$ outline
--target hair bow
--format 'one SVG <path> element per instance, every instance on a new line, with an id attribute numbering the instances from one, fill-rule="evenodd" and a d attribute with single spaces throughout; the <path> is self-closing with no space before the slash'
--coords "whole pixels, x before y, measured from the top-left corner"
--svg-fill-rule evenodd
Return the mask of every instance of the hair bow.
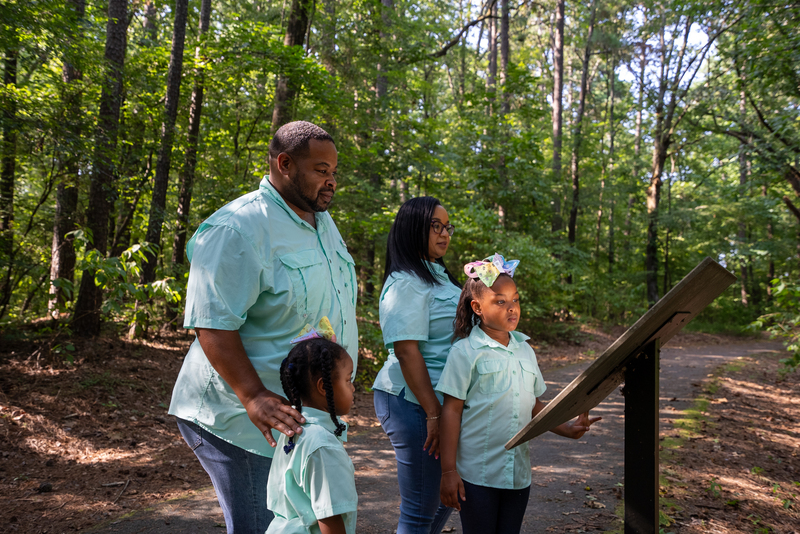
<path id="1" fill-rule="evenodd" d="M 491 287 L 500 274 L 507 274 L 513 278 L 515 270 L 521 261 L 515 260 L 505 261 L 504 257 L 498 253 L 493 254 L 495 255 L 482 260 L 469 263 L 464 266 L 464 271 L 467 276 L 471 278 L 479 278 L 487 287 Z"/>
<path id="2" fill-rule="evenodd" d="M 290 341 L 291 344 L 295 344 L 312 339 L 324 338 L 334 342 L 336 342 L 336 337 L 332 326 L 327 316 L 323 316 L 316 329 L 307 323 L 298 336 Z"/>

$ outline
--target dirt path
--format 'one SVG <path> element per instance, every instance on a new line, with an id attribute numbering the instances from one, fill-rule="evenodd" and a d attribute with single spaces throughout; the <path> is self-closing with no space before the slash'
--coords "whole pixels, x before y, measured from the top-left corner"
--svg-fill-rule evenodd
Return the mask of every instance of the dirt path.
<path id="1" fill-rule="evenodd" d="M 614 393 L 592 412 L 605 418 L 590 433 L 578 442 L 548 434 L 531 441 L 533 482 L 528 509 L 523 526 L 524 533 L 606 530 L 618 527 L 620 523 L 614 512 L 623 497 L 619 484 L 623 481 L 623 418 L 624 401 L 620 393 Z M 394 533 L 399 507 L 394 456 L 390 443 L 373 417 L 373 426 L 362 425 L 348 443 L 347 448 L 356 468 L 356 481 L 360 497 L 358 531 L 363 534 Z M 759 352 L 778 352 L 782 346 L 776 342 L 751 342 L 738 344 L 680 347 L 667 346 L 661 354 L 661 434 L 672 430 L 671 424 L 677 413 L 688 408 L 713 369 L 727 362 Z M 219 534 L 223 519 L 212 488 L 207 488 L 183 499 L 170 501 L 93 529 L 87 532 L 118 533 L 165 533 L 190 532 Z M 545 373 L 548 388 L 544 400 L 551 399 L 591 362 L 584 362 Z M 358 414 L 371 412 L 371 397 L 361 395 L 357 401 Z M 458 515 L 454 513 L 446 527 L 461 531 Z M 596 503 L 594 509 L 586 505 L 589 501 Z"/>

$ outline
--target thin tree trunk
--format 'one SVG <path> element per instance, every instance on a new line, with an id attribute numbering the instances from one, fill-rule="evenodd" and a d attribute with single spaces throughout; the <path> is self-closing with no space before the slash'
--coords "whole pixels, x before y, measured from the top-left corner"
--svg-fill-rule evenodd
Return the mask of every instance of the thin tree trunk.
<path id="1" fill-rule="evenodd" d="M 563 228 L 563 220 L 561 214 L 562 158 L 562 147 L 563 110 L 562 106 L 563 96 L 563 78 L 564 28 L 565 0 L 557 0 L 553 50 L 554 76 L 552 119 L 553 131 L 553 156 L 552 167 L 555 192 L 553 196 L 552 209 L 553 210 L 551 227 L 552 233 L 561 232 Z"/>
<path id="2" fill-rule="evenodd" d="M 174 27 L 170 63 L 167 82 L 165 104 L 165 114 L 161 132 L 161 144 L 156 165 L 148 227 L 146 235 L 146 241 L 156 247 L 154 253 L 146 255 L 147 259 L 143 265 L 141 279 L 143 284 L 155 281 L 155 273 L 158 257 L 161 253 L 161 238 L 166 209 L 166 198 L 171 162 L 171 156 L 180 95 L 186 25 L 188 13 L 188 0 L 176 0 Z"/>
<path id="3" fill-rule="evenodd" d="M 497 18 L 497 3 L 492 4 L 492 16 L 489 27 L 489 57 L 487 87 L 489 102 L 488 116 L 494 115 L 494 106 L 497 82 L 498 37 Z"/>
<path id="4" fill-rule="evenodd" d="M 747 262 L 745 256 L 742 251 L 746 241 L 746 224 L 744 220 L 740 219 L 738 231 L 738 246 L 740 258 L 740 283 L 741 303 L 743 307 L 748 307 L 748 279 Z M 739 173 L 740 195 L 744 195 L 747 182 L 747 146 L 745 142 L 741 140 L 739 148 Z M 746 96 L 744 88 L 744 77 L 742 74 L 740 81 L 743 87 L 740 93 L 740 99 L 739 108 L 741 124 L 745 124 L 746 118 Z"/>
<path id="5" fill-rule="evenodd" d="M 600 192 L 598 201 L 599 205 L 597 213 L 595 243 L 595 260 L 599 266 L 600 239 L 602 227 L 603 207 L 603 198 L 605 191 L 607 181 L 611 189 L 612 180 L 614 145 L 614 110 L 615 90 L 614 86 L 616 63 L 612 56 L 608 77 L 608 91 L 606 121 L 609 133 L 609 156 L 603 168 L 601 176 Z M 610 264 L 613 263 L 613 259 L 609 258 Z"/>
<path id="6" fill-rule="evenodd" d="M 671 287 L 670 251 L 671 237 L 671 227 L 668 226 L 666 231 L 665 242 L 664 267 L 663 290 L 663 294 L 667 293 Z M 671 170 L 668 183 L 667 182 L 668 194 L 668 214 L 671 215 L 671 191 L 672 181 L 674 180 L 676 168 L 675 155 L 670 155 L 671 166 Z"/>
<path id="7" fill-rule="evenodd" d="M 272 121 L 272 134 L 283 124 L 291 121 L 294 100 L 300 88 L 295 78 L 283 72 L 279 77 L 276 88 L 274 102 Z M 292 0 L 284 41 L 284 47 L 303 46 L 308 28 L 311 11 L 315 0 Z"/>
<path id="8" fill-rule="evenodd" d="M 579 171 L 580 153 L 582 141 L 582 129 L 585 106 L 591 46 L 591 42 L 594 30 L 596 10 L 596 0 L 593 0 L 592 4 L 586 43 L 582 60 L 582 69 L 578 108 L 574 127 L 571 163 L 572 185 L 572 203 L 568 226 L 568 241 L 571 246 L 575 246 L 577 229 L 577 216 L 579 208 L 579 184 L 580 180 Z"/>
<path id="9" fill-rule="evenodd" d="M 189 115 L 189 131 L 184 164 L 180 177 L 181 186 L 179 196 L 176 231 L 174 235 L 173 246 L 172 264 L 177 267 L 183 264 L 185 256 L 184 250 L 188 228 L 190 208 L 197 161 L 197 152 L 204 94 L 204 68 L 195 68 L 195 82 L 192 94 Z M 200 16 L 199 35 L 200 42 L 196 48 L 195 57 L 198 62 L 206 60 L 203 54 L 203 39 L 209 27 L 211 10 L 211 0 L 202 0 Z"/>
<path id="10" fill-rule="evenodd" d="M 127 40 L 127 0 L 109 0 L 105 50 L 106 70 L 101 93 L 95 144 L 94 162 L 91 180 L 89 202 L 87 212 L 87 227 L 92 233 L 93 241 L 89 247 L 97 250 L 102 256 L 106 255 L 108 236 L 108 218 L 113 187 L 114 171 L 113 158 L 116 147 L 121 103 L 125 56 Z M 100 307 L 102 300 L 102 289 L 95 284 L 95 272 L 91 270 L 84 270 L 72 322 L 73 331 L 81 335 L 96 336 L 100 330 Z"/>
<path id="11" fill-rule="evenodd" d="M 0 259 L 5 265 L 0 293 L 0 318 L 4 315 L 11 298 L 11 283 L 14 260 L 13 256 L 14 238 L 13 226 L 14 216 L 14 198 L 17 140 L 17 131 L 16 116 L 17 104 L 12 96 L 3 103 L 2 139 L 2 161 L 0 173 Z M 15 45 L 6 49 L 4 59 L 4 85 L 8 87 L 17 85 L 18 51 Z"/>
<path id="12" fill-rule="evenodd" d="M 642 116 L 644 105 L 644 89 L 645 77 L 647 40 L 644 36 L 641 43 L 640 60 L 640 66 L 638 84 L 638 93 L 636 119 L 636 129 L 634 147 L 634 157 L 632 169 L 632 182 L 638 189 L 638 176 L 642 134 Z M 636 196 L 632 192 L 629 196 L 624 228 L 625 242 L 625 249 L 627 252 L 630 248 L 630 241 L 632 212 Z M 644 18 L 646 23 L 647 15 L 645 11 Z"/>
<path id="13" fill-rule="evenodd" d="M 772 292 L 772 280 L 775 279 L 775 268 L 773 255 L 770 251 L 768 266 L 768 274 L 766 284 L 767 303 L 771 303 L 773 295 Z M 773 236 L 774 229 L 771 216 L 767 224 L 767 239 L 771 246 L 775 237 Z M 768 193 L 768 188 L 765 183 L 762 188 L 762 196 L 766 197 Z"/>
<path id="14" fill-rule="evenodd" d="M 72 296 L 51 282 L 60 279 L 73 282 L 76 256 L 72 237 L 67 235 L 76 229 L 75 220 L 78 202 L 79 159 L 75 153 L 68 153 L 63 164 L 64 177 L 57 186 L 51 258 L 50 283 L 48 306 L 48 314 L 57 319 L 59 311 Z M 82 135 L 81 93 L 71 86 L 82 78 L 82 74 L 73 57 L 68 56 L 64 60 L 62 68 L 62 78 L 65 85 L 62 96 L 62 101 L 65 112 L 65 124 L 64 131 L 67 146 L 75 146 Z M 85 0 L 71 0 L 75 18 L 71 23 L 78 28 L 82 27 L 85 11 Z M 72 40 L 79 40 L 80 34 L 70 36 Z"/>

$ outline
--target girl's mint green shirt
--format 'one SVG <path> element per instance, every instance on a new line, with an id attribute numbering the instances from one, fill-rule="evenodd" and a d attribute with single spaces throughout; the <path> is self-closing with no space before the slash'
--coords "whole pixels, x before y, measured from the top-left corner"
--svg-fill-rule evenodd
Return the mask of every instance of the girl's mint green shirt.
<path id="1" fill-rule="evenodd" d="M 324 315 L 330 319 L 338 341 L 353 359 L 355 373 L 358 345 L 355 308 L 357 287 L 354 263 L 338 230 L 327 212 L 316 213 L 316 228 L 299 218 L 265 177 L 258 189 L 229 203 L 201 224 L 187 245 L 187 254 L 191 264 L 188 282 L 184 327 L 238 330 L 247 355 L 266 388 L 283 396 L 279 373 L 280 365 L 292 347 L 290 340 L 299 334 L 307 323 L 316 326 Z M 188 351 L 173 391 L 169 413 L 197 424 L 218 437 L 252 453 L 272 458 L 274 450 L 252 422 L 232 389 L 211 366 L 199 343 L 196 339 Z"/>
<path id="2" fill-rule="evenodd" d="M 306 420 L 302 434 L 295 437 L 295 446 L 287 455 L 283 448 L 289 441 L 282 433 L 277 441 L 278 445 L 270 470 L 267 493 L 267 506 L 275 515 L 266 534 L 320 534 L 318 520 L 341 515 L 347 534 L 354 534 L 356 530 L 357 509 L 358 499 L 354 477 L 354 467 L 342 444 L 346 439 L 346 432 L 340 439 L 334 435 L 335 427 L 329 413 L 317 409 L 304 407 L 302 412 Z"/>
<path id="3" fill-rule="evenodd" d="M 415 404 L 420 403 L 407 386 L 398 360 L 394 352 L 393 343 L 397 341 L 411 340 L 419 342 L 419 349 L 424 359 L 434 389 L 444 368 L 452 342 L 456 310 L 461 290 L 450 281 L 443 267 L 437 263 L 429 262 L 432 272 L 441 283 L 431 286 L 412 273 L 396 271 L 388 277 L 381 293 L 379 307 L 380 321 L 384 342 L 390 354 L 371 387 L 397 396 L 405 389 L 405 399 Z M 442 396 L 437 394 L 441 403 Z"/>
<path id="4" fill-rule="evenodd" d="M 467 338 L 457 341 L 452 348 L 436 391 L 464 401 L 456 462 L 458 472 L 462 479 L 476 485 L 505 489 L 523 489 L 531 485 L 531 468 L 528 444 L 505 450 L 505 443 L 529 422 L 537 399 L 547 389 L 533 350 L 527 342 L 528 336 L 512 331 L 507 348 L 491 338 L 477 325 Z"/>

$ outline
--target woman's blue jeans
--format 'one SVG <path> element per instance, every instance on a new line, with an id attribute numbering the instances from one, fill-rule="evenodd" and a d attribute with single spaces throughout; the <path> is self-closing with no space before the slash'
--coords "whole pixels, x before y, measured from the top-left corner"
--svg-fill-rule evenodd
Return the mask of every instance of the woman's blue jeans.
<path id="1" fill-rule="evenodd" d="M 441 504 L 439 495 L 440 491 L 441 471 L 440 461 L 423 449 L 427 434 L 426 414 L 420 405 L 405 401 L 405 390 L 398 396 L 381 391 L 374 390 L 374 402 L 376 414 L 395 451 L 397 463 L 397 473 L 401 499 L 400 512 L 397 534 L 439 534 L 447 521 L 453 509 Z"/>
<path id="2" fill-rule="evenodd" d="M 177 424 L 183 437 L 195 454 L 211 479 L 223 512 L 228 534 L 264 534 L 274 516 L 267 506 L 267 482 L 272 459 L 248 452 L 219 438 L 192 422 L 178 418 Z"/>

